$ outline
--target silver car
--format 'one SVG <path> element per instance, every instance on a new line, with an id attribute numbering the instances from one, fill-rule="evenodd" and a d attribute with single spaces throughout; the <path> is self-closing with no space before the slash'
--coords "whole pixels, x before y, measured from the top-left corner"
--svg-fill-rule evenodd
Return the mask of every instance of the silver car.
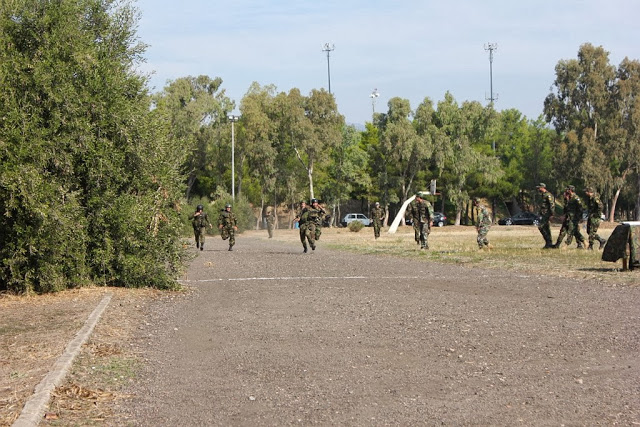
<path id="1" fill-rule="evenodd" d="M 368 217 L 363 214 L 359 213 L 347 213 L 343 218 L 340 224 L 344 227 L 348 226 L 348 224 L 354 221 L 358 221 L 360 222 L 365 226 L 369 226 L 371 225 L 371 221 Z"/>

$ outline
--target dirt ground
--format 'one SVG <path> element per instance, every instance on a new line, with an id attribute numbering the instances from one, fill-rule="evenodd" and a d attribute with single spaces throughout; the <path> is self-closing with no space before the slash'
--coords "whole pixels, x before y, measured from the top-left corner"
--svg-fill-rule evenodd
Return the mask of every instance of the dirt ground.
<path id="1" fill-rule="evenodd" d="M 313 253 L 303 254 L 295 232 L 281 229 L 274 239 L 266 239 L 266 231 L 241 234 L 232 253 L 219 238 L 208 238 L 205 251 L 198 252 L 184 278 L 185 292 L 88 289 L 26 300 L 13 297 L 0 297 L 0 425 L 11 425 L 29 395 L 106 291 L 115 295 L 64 385 L 58 388 L 43 424 L 54 425 L 435 425 L 640 425 L 640 333 L 640 287 L 633 271 L 617 278 L 613 269 L 583 277 L 508 266 L 481 263 L 503 254 L 485 254 L 477 264 L 436 262 L 419 254 L 409 234 L 384 238 L 375 244 L 403 245 L 417 255 L 407 258 L 389 256 L 373 247 L 361 253 L 336 249 L 346 239 L 368 239 L 365 234 L 355 236 L 328 230 Z"/>

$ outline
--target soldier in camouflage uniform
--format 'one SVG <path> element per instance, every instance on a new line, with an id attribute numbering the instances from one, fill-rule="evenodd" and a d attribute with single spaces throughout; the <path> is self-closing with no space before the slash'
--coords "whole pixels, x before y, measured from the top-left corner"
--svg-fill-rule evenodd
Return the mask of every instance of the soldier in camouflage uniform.
<path id="1" fill-rule="evenodd" d="M 422 250 L 423 249 L 429 249 L 428 239 L 433 221 L 434 213 L 433 208 L 430 202 L 423 199 L 421 193 L 416 193 L 415 199 L 410 206 L 410 213 L 414 229 L 416 239 Z"/>
<path id="2" fill-rule="evenodd" d="M 235 215 L 231 211 L 231 204 L 226 204 L 224 212 L 222 211 L 218 219 L 218 227 L 221 232 L 221 236 L 223 240 L 229 239 L 229 251 L 232 251 L 232 249 L 235 244 L 235 231 L 237 231 L 237 223 Z"/>
<path id="3" fill-rule="evenodd" d="M 319 207 L 317 199 L 311 199 L 311 205 L 304 208 L 301 213 L 299 223 L 301 224 L 300 229 L 300 236 L 304 253 L 308 252 L 307 241 L 312 250 L 316 249 L 315 241 L 318 229 L 318 222 L 322 220 L 322 214 L 323 210 Z"/>
<path id="4" fill-rule="evenodd" d="M 570 227 L 570 218 L 568 214 L 568 208 L 569 194 L 566 190 L 563 194 L 563 212 L 564 216 L 560 231 L 555 245 L 552 247 L 557 249 L 560 248 L 562 242 Z M 571 244 L 573 238 L 573 234 L 569 234 L 567 238 L 566 244 L 567 246 Z"/>
<path id="5" fill-rule="evenodd" d="M 421 244 L 420 233 L 420 229 L 419 222 L 415 219 L 418 215 L 418 205 L 422 199 L 421 195 L 418 191 L 415 195 L 414 200 L 410 203 L 407 209 L 408 213 L 408 216 L 412 223 L 412 226 L 414 230 L 414 238 L 415 242 L 419 245 Z"/>
<path id="6" fill-rule="evenodd" d="M 539 212 L 540 217 L 540 221 L 538 228 L 544 239 L 545 243 L 544 249 L 554 248 L 550 227 L 550 220 L 553 215 L 554 197 L 546 188 L 546 184 L 541 183 L 536 187 L 542 196 L 542 199 Z"/>
<path id="7" fill-rule="evenodd" d="M 210 222 L 207 214 L 203 210 L 203 206 L 198 204 L 196 211 L 193 215 L 192 220 L 192 224 L 196 243 L 196 247 L 202 251 L 204 246 L 205 241 L 206 227 L 212 228 L 212 224 Z"/>
<path id="8" fill-rule="evenodd" d="M 603 249 L 607 239 L 600 237 L 597 233 L 601 221 L 601 217 L 603 210 L 603 205 L 598 194 L 594 191 L 593 187 L 587 187 L 585 190 L 588 213 L 587 226 L 587 230 L 589 245 L 589 250 L 593 250 L 594 241 L 597 240 L 599 243 L 599 249 Z"/>
<path id="9" fill-rule="evenodd" d="M 385 211 L 380 206 L 380 202 L 375 202 L 374 208 L 371 211 L 371 216 L 373 223 L 374 236 L 377 240 L 380 236 L 380 232 L 385 215 Z"/>
<path id="10" fill-rule="evenodd" d="M 266 221 L 269 238 L 273 238 L 273 232 L 275 224 L 276 215 L 275 214 L 275 207 L 274 209 L 267 212 Z"/>
<path id="11" fill-rule="evenodd" d="M 473 198 L 473 206 L 477 208 L 478 212 L 477 217 L 477 222 L 476 226 L 477 232 L 477 241 L 479 249 L 483 249 L 485 248 L 489 249 L 491 248 L 488 240 L 487 235 L 492 224 L 491 218 L 485 206 L 480 204 L 478 198 Z"/>
<path id="12" fill-rule="evenodd" d="M 580 230 L 579 224 L 582 219 L 583 211 L 583 207 L 582 202 L 578 195 L 575 192 L 575 187 L 570 185 L 567 189 L 568 196 L 569 196 L 567 204 L 568 228 L 567 232 L 569 236 L 575 236 L 578 249 L 584 249 L 584 238 Z"/>
<path id="13" fill-rule="evenodd" d="M 306 223 L 309 217 L 305 214 L 308 209 L 305 201 L 301 201 L 298 211 L 296 213 L 295 221 L 298 221 L 299 233 L 300 239 L 304 249 L 305 254 L 307 252 L 306 233 Z"/>
<path id="14" fill-rule="evenodd" d="M 316 211 L 311 215 L 314 219 L 314 239 L 315 241 L 319 240 L 322 233 L 322 227 L 324 219 L 328 217 L 326 212 L 323 207 L 319 203 L 315 198 L 311 200 L 312 209 Z"/>

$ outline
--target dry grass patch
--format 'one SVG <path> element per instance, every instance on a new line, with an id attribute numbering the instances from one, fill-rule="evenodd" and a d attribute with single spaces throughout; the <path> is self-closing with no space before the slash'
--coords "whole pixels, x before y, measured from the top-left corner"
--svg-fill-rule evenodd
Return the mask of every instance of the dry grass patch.
<path id="1" fill-rule="evenodd" d="M 531 274 L 547 274 L 579 279 L 593 279 L 602 281 L 608 284 L 640 285 L 640 275 L 637 271 L 629 272 L 621 272 L 622 262 L 613 263 L 601 261 L 602 251 L 577 250 L 575 240 L 571 246 L 564 246 L 557 250 L 542 250 L 544 242 L 537 228 L 533 226 L 503 226 L 493 225 L 488 236 L 493 248 L 489 250 L 478 250 L 475 228 L 470 226 L 447 226 L 440 228 L 433 228 L 429 240 L 430 250 L 421 250 L 414 240 L 413 227 L 401 226 L 395 234 L 388 234 L 384 228 L 379 239 L 374 239 L 373 230 L 368 227 L 357 233 L 352 233 L 343 228 L 323 229 L 320 247 L 324 245 L 334 248 L 362 253 L 414 258 L 428 261 L 519 271 Z M 282 241 L 293 242 L 298 240 L 298 230 L 279 230 L 273 237 Z M 617 224 L 604 223 L 600 230 L 600 235 L 607 238 Z M 555 240 L 559 232 L 559 227 L 552 227 L 552 234 Z M 257 237 L 266 238 L 260 232 L 253 232 Z M 586 230 L 581 231 L 586 239 Z"/>
<path id="2" fill-rule="evenodd" d="M 134 374 L 136 363 L 135 353 L 128 345 L 133 332 L 141 321 L 146 306 L 149 301 L 167 293 L 148 289 L 121 289 L 92 287 L 66 291 L 49 295 L 22 297 L 6 294 L 0 294 L 0 410 L 0 426 L 9 426 L 18 418 L 26 401 L 33 393 L 36 386 L 48 373 L 69 342 L 83 326 L 89 315 L 107 293 L 113 294 L 111 302 L 105 311 L 92 336 L 86 344 L 75 362 L 67 382 L 55 392 L 47 418 L 42 423 L 60 423 L 66 425 L 69 418 L 62 419 L 58 410 L 82 413 L 74 422 L 79 425 L 87 425 L 86 412 L 77 408 L 97 409 L 96 421 L 105 415 L 101 408 L 109 406 L 105 402 L 118 398 L 117 388 L 119 383 L 129 380 Z M 105 384 L 113 389 L 106 389 Z"/>

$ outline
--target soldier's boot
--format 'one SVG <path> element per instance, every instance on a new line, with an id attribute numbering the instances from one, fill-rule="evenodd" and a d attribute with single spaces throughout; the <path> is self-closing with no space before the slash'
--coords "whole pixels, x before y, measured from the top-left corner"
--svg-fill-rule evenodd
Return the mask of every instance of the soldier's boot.
<path id="1" fill-rule="evenodd" d="M 316 245 L 314 244 L 312 244 L 310 245 L 312 250 L 315 251 L 316 247 Z"/>
<path id="2" fill-rule="evenodd" d="M 199 242 L 196 242 L 196 248 L 199 249 L 200 245 L 199 246 Z"/>
<path id="3" fill-rule="evenodd" d="M 303 245 L 303 253 L 307 253 L 308 250 L 306 245 L 307 244 Z"/>
<path id="4" fill-rule="evenodd" d="M 200 244 L 200 250 L 203 251 L 204 244 Z"/>
<path id="5" fill-rule="evenodd" d="M 601 251 L 604 247 L 607 241 L 607 240 L 603 238 L 599 238 L 599 248 Z"/>
<path id="6" fill-rule="evenodd" d="M 232 251 L 233 249 L 232 250 L 233 246 L 234 245 L 230 245 L 228 249 L 228 251 Z"/>
<path id="7" fill-rule="evenodd" d="M 580 249 L 584 249 L 584 246 L 582 242 L 578 242 L 577 245 L 577 247 L 575 248 Z"/>

